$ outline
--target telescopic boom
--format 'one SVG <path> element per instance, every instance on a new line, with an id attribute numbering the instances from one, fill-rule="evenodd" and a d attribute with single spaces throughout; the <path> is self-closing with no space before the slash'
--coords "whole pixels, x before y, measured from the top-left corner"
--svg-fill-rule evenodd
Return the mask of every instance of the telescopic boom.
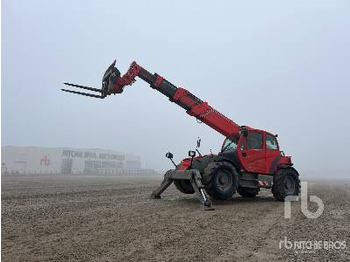
<path id="1" fill-rule="evenodd" d="M 149 84 L 153 88 L 169 98 L 170 101 L 175 103 L 186 110 L 188 114 L 198 119 L 226 137 L 238 136 L 242 128 L 233 121 L 210 106 L 207 102 L 203 101 L 185 89 L 180 87 L 177 87 L 156 73 L 152 74 L 134 61 L 130 66 L 127 72 L 122 77 L 119 71 L 115 66 L 116 61 L 114 61 L 104 74 L 102 82 L 102 89 L 95 88 L 65 83 L 67 85 L 99 93 L 99 95 L 95 94 L 74 91 L 72 90 L 62 89 L 62 91 L 98 98 L 104 98 L 108 95 L 121 93 L 126 86 L 134 83 L 137 76 Z"/>

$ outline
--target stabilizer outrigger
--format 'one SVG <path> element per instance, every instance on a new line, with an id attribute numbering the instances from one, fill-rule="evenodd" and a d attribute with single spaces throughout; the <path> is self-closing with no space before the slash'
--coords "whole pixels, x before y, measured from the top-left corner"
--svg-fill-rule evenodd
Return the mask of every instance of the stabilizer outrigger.
<path id="1" fill-rule="evenodd" d="M 199 199 L 201 204 L 201 208 L 204 210 L 214 210 L 211 199 L 205 190 L 203 185 L 201 181 L 202 177 L 200 173 L 197 169 L 190 169 L 181 171 L 171 169 L 173 170 L 168 170 L 164 176 L 164 179 L 161 184 L 152 194 L 152 198 L 159 199 L 162 192 L 166 190 L 176 179 L 183 180 L 189 180 L 196 194 Z"/>

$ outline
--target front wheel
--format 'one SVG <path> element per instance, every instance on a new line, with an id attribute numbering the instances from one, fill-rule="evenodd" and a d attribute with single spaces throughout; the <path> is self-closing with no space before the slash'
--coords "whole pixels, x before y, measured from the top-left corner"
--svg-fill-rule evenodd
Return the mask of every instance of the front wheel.
<path id="1" fill-rule="evenodd" d="M 273 186 L 272 188 L 272 192 L 275 198 L 279 201 L 284 201 L 287 196 L 292 195 L 298 195 L 300 191 L 300 184 L 299 175 L 295 169 L 293 168 L 282 168 L 284 169 L 279 169 L 274 176 Z"/>
<path id="2" fill-rule="evenodd" d="M 235 192 L 237 187 L 237 172 L 234 166 L 227 162 L 213 162 L 208 165 L 204 171 L 203 178 L 206 192 L 211 196 L 216 199 L 221 200 L 226 200 L 231 198 Z"/>

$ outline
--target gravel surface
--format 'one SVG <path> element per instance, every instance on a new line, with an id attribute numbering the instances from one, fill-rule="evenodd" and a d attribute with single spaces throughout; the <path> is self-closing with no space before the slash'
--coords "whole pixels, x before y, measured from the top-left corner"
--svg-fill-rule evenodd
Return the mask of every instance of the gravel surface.
<path id="1" fill-rule="evenodd" d="M 322 182 L 308 182 L 308 193 L 322 198 L 325 208 L 323 213 L 319 218 L 313 219 L 306 218 L 301 211 L 300 202 L 292 203 L 292 212 L 291 219 L 284 219 L 284 204 L 275 200 L 269 190 L 262 190 L 256 199 L 247 199 L 236 196 L 231 200 L 223 202 L 214 201 L 216 211 L 201 211 L 196 195 L 185 195 L 177 191 L 173 185 L 163 193 L 162 199 L 150 199 L 150 194 L 162 180 L 162 176 L 154 177 L 70 176 L 43 176 L 2 176 L 1 226 L 2 232 L 1 255 L 2 261 L 350 261 L 350 181 Z M 307 240 L 322 242 L 322 248 L 316 249 L 288 248 L 290 243 L 297 244 Z M 346 249 L 339 248 L 339 243 L 345 241 Z M 309 207 L 312 211 L 316 206 L 309 203 Z"/>

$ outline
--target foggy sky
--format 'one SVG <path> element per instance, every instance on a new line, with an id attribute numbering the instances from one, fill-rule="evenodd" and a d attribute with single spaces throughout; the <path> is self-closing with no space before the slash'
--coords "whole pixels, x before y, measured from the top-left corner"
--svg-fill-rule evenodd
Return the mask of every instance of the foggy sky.
<path id="1" fill-rule="evenodd" d="M 104 148 L 132 153 L 142 156 L 143 167 L 163 170 L 173 167 L 164 156 L 167 151 L 173 152 L 177 161 L 186 156 L 189 149 L 194 149 L 198 135 L 202 138 L 201 153 L 218 152 L 224 137 L 203 124 L 199 124 L 182 109 L 140 80 L 130 87 L 126 87 L 123 94 L 100 100 L 60 92 L 63 81 L 100 87 L 102 75 L 114 58 L 123 74 L 134 59 L 149 72 L 157 72 L 175 85 L 184 87 L 239 124 L 263 129 L 279 134 L 280 147 L 287 155 L 291 155 L 296 167 L 306 177 L 345 176 L 350 175 L 348 161 L 349 142 L 350 54 L 350 1 L 344 1 L 114 1 L 48 1 L 2 0 L 2 102 L 1 134 L 2 145 L 60 147 Z"/>

